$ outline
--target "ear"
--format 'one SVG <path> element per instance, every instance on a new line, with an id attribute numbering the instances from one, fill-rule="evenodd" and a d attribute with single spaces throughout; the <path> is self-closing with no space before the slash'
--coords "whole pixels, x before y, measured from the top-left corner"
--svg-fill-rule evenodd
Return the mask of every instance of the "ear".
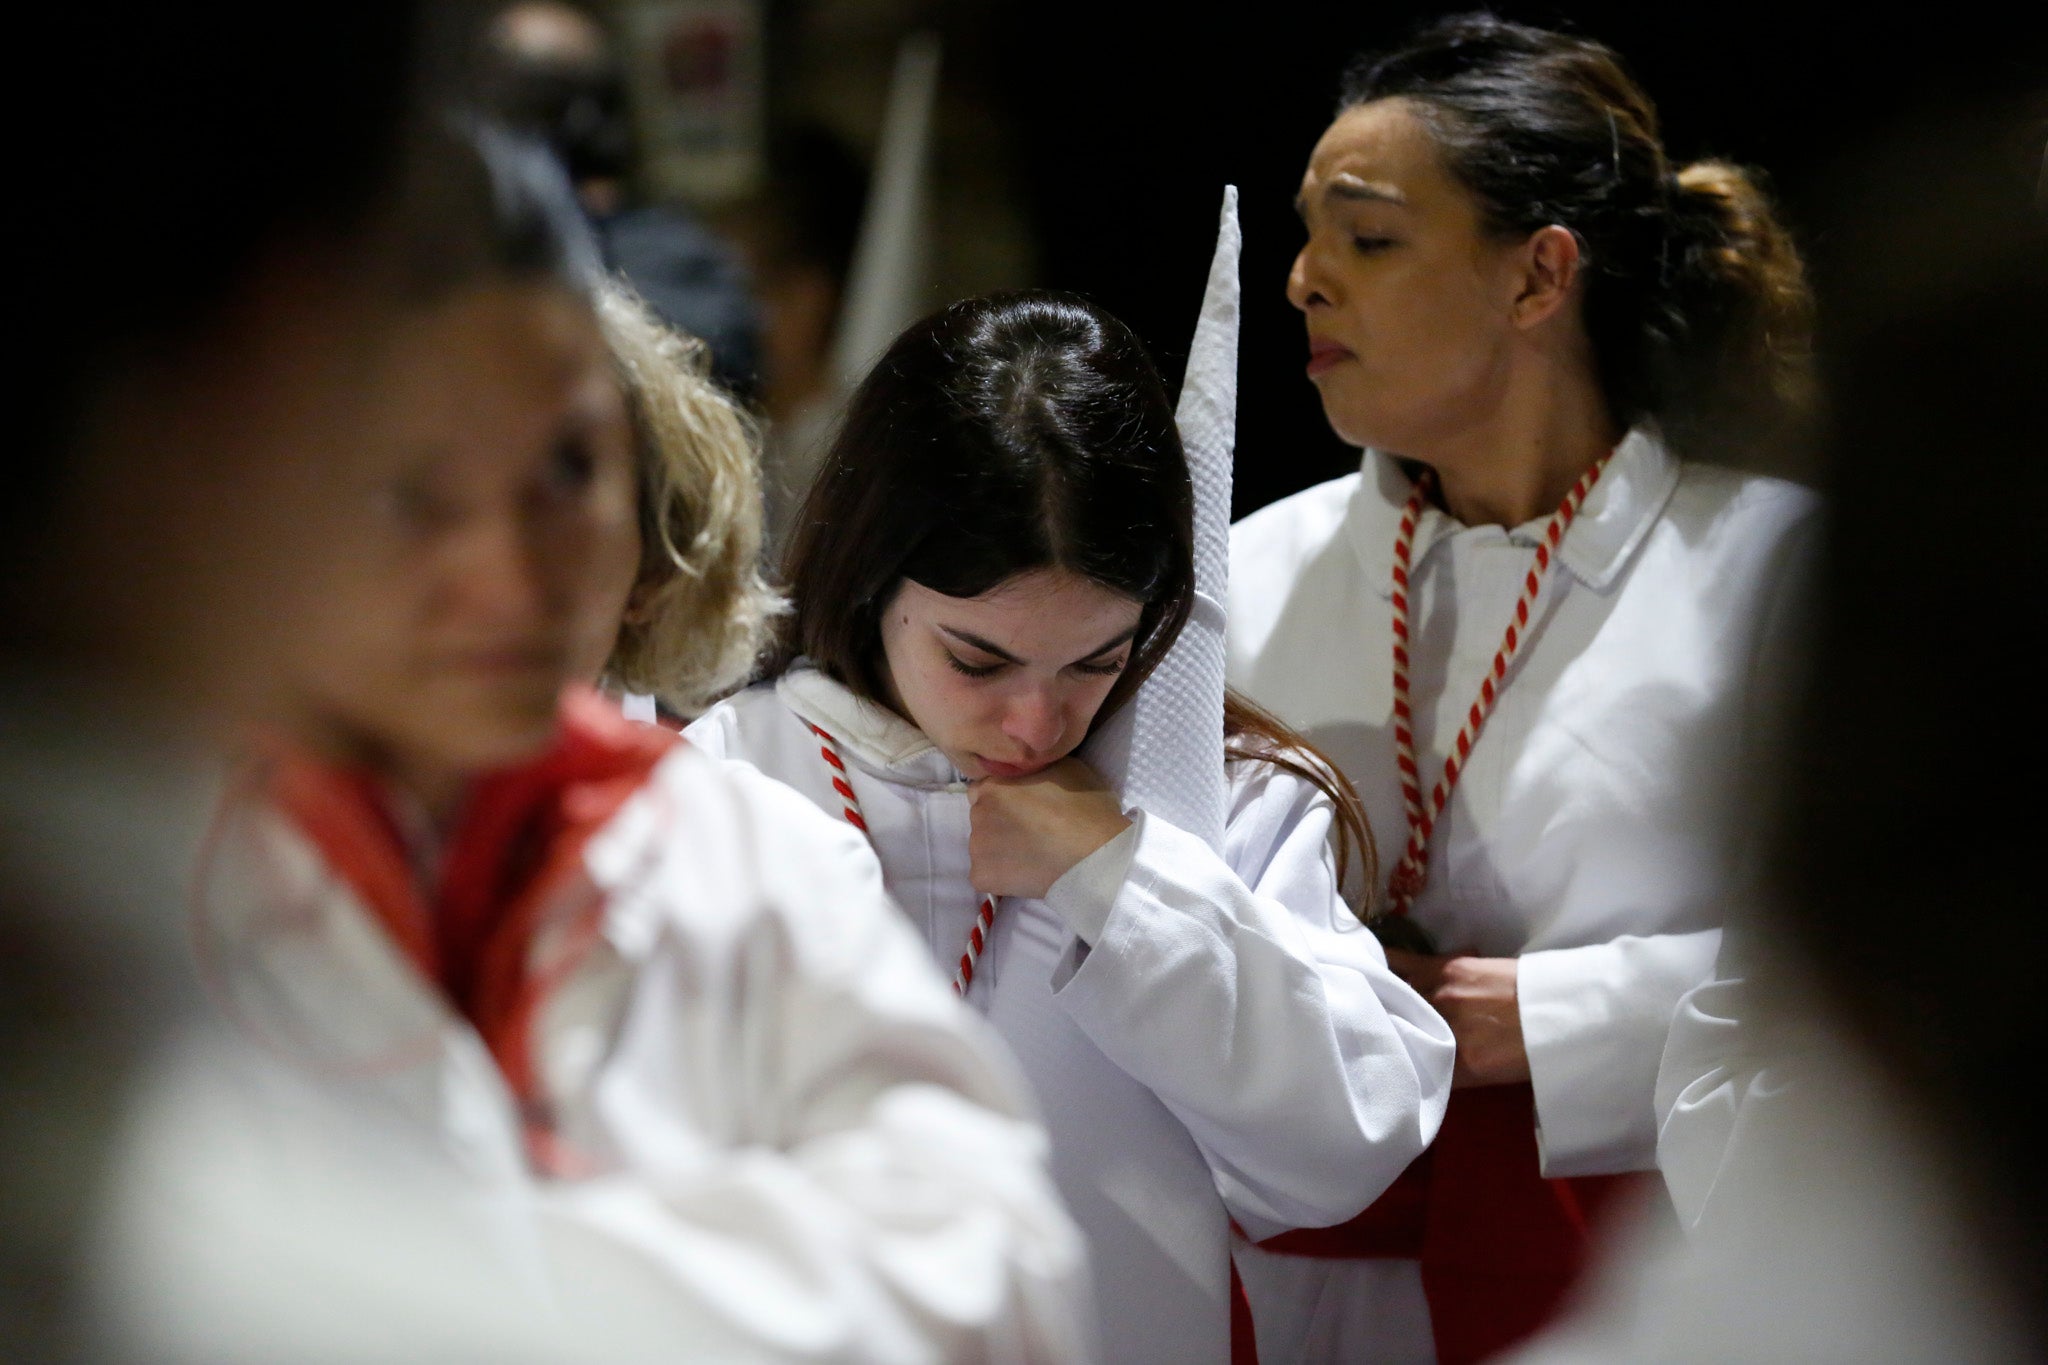
<path id="1" fill-rule="evenodd" d="M 1526 329 L 1537 327 L 1556 315 L 1572 297 L 1582 261 L 1580 241 L 1569 229 L 1553 224 L 1535 231 L 1521 247 L 1521 286 L 1512 306 L 1512 319 L 1517 326 Z"/>
<path id="2" fill-rule="evenodd" d="M 635 627 L 645 625 L 651 619 L 656 595 L 665 579 L 648 576 L 643 576 L 630 591 L 621 617 L 622 625 Z"/>

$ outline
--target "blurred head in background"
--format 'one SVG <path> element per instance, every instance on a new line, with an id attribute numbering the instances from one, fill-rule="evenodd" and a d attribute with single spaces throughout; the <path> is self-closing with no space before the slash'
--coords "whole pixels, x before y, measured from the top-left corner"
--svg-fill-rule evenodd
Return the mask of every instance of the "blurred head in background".
<path id="1" fill-rule="evenodd" d="M 768 150 L 768 177 L 759 194 L 736 214 L 732 225 L 749 261 L 762 311 L 762 400 L 770 421 L 786 423 L 796 419 L 804 407 L 833 393 L 833 346 L 858 243 L 868 192 L 868 171 L 855 151 L 826 127 L 815 123 L 792 126 L 771 137 Z"/>
<path id="2" fill-rule="evenodd" d="M 748 395 L 760 381 L 760 329 L 753 292 L 738 253 L 682 202 L 654 202 L 636 192 L 635 110 L 622 53 L 628 53 L 595 9 L 558 0 L 519 0 L 498 10 L 487 28 L 478 80 L 482 107 L 505 126 L 544 143 L 560 161 L 591 224 L 607 269 L 625 278 L 660 320 L 705 342 L 714 374 L 725 387 Z"/>
<path id="3" fill-rule="evenodd" d="M 601 215 L 617 209 L 632 156 L 632 133 L 624 79 L 606 31 L 589 12 L 558 0 L 524 0 L 501 9 L 488 26 L 484 68 L 479 82 L 484 105 L 510 127 L 542 139 L 554 151 L 589 211 Z"/>

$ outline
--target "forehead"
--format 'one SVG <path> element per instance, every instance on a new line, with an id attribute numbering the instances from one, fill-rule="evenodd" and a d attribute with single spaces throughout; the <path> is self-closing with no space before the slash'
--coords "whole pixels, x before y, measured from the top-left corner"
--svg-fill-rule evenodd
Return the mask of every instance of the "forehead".
<path id="1" fill-rule="evenodd" d="M 510 453 L 503 446 L 574 413 L 582 422 L 623 422 L 623 407 L 593 315 L 581 301 L 553 287 L 495 285 L 464 292 L 423 310 L 410 318 L 384 355 L 390 418 L 400 442 L 429 441 L 438 447 Z"/>
<path id="2" fill-rule="evenodd" d="M 897 601 L 915 619 L 936 628 L 970 633 L 1026 661 L 1070 662 L 1100 648 L 1108 638 L 1134 625 L 1143 611 L 1141 602 L 1065 569 L 1039 569 L 1013 576 L 977 598 L 947 596 L 907 579 Z"/>
<path id="3" fill-rule="evenodd" d="M 1333 199 L 1383 200 L 1407 204 L 1425 210 L 1464 197 L 1445 169 L 1431 133 L 1409 101 L 1393 97 L 1349 108 L 1335 119 L 1316 144 L 1302 180 L 1300 205 L 1306 213 Z"/>
<path id="4" fill-rule="evenodd" d="M 602 338 L 589 306 L 553 284 L 493 283 L 459 291 L 409 314 L 397 330 L 388 359 L 399 380 L 423 387 L 433 384 L 437 373 L 459 372 L 472 382 L 493 382 L 515 390 L 557 391 L 580 381 L 605 359 Z"/>

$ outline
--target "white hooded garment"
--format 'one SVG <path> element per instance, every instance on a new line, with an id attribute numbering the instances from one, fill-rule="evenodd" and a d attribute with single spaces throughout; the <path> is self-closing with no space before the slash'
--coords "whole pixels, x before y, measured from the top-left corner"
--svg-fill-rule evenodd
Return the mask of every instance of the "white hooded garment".
<path id="1" fill-rule="evenodd" d="M 1107 1360 L 1221 1362 L 1228 1357 L 1229 1218 L 1260 1235 L 1345 1221 L 1371 1202 L 1435 1133 L 1448 1092 L 1449 1030 L 1386 966 L 1383 952 L 1338 897 L 1329 842 L 1332 806 L 1315 787 L 1265 762 L 1234 762 L 1230 767 L 1222 853 L 1149 813 L 1126 807 L 1134 826 L 1068 872 L 1040 902 L 1004 900 L 968 994 L 1019 1059 L 1037 1094 L 1052 1137 L 1054 1178 L 1088 1241 Z M 716 707 L 686 732 L 692 743 L 783 780 L 837 819 L 843 807 L 809 722 L 837 738 L 889 889 L 940 963 L 957 961 L 979 901 L 969 881 L 969 806 L 965 783 L 921 731 L 805 666 Z"/>
<path id="2" fill-rule="evenodd" d="M 1655 1079 L 1665 1036 L 1680 995 L 1710 975 L 1729 898 L 1740 895 L 1739 764 L 1785 678 L 1816 500 L 1791 484 L 1680 462 L 1649 432 L 1624 439 L 1566 535 L 1507 681 L 1438 823 L 1414 917 L 1443 952 L 1517 957 L 1521 1021 L 1531 1069 L 1544 1174 L 1557 1177 L 1652 1169 L 1656 1156 Z M 1393 458 L 1367 451 L 1361 472 L 1312 488 L 1247 517 L 1233 529 L 1229 629 L 1231 683 L 1315 740 L 1356 782 L 1384 846 L 1397 849 L 1407 830 L 1391 734 L 1391 563 L 1397 524 L 1412 485 Z M 1418 761 L 1433 781 L 1493 660 L 1547 518 L 1510 529 L 1464 526 L 1430 506 L 1416 528 L 1411 579 L 1411 677 Z M 1254 1252 L 1241 1260 L 1264 1348 L 1280 1358 L 1429 1358 L 1429 1329 L 1412 1262 L 1318 1262 Z"/>
<path id="3" fill-rule="evenodd" d="M 552 1129 L 571 1143 L 585 1169 L 546 1179 L 529 1162 L 519 1107 L 477 1031 L 449 1007 L 297 828 L 256 806 L 215 850 L 192 927 L 217 1023 L 167 1050 L 120 1158 L 99 1243 L 101 1359 L 167 1361 L 1049 1361 L 1091 1355 L 1083 1249 L 1046 1176 L 1044 1140 L 1012 1064 L 950 992 L 889 902 L 860 839 L 781 788 L 679 746 L 581 851 L 581 887 L 603 898 L 598 940 L 550 995 L 535 1028 L 536 1061 Z M 531 951 L 540 962 L 563 945 L 545 929 Z"/>

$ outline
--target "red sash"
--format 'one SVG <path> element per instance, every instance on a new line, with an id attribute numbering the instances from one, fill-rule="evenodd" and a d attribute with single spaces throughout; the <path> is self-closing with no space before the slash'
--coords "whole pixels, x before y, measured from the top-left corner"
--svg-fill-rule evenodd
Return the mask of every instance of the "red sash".
<path id="1" fill-rule="evenodd" d="M 1587 1263 L 1591 1235 L 1605 1210 L 1644 1178 L 1636 1175 L 1546 1179 L 1539 1174 L 1532 1090 L 1527 1083 L 1454 1089 L 1438 1139 L 1364 1213 L 1337 1227 L 1294 1230 L 1260 1243 L 1265 1249 L 1290 1254 L 1335 1258 L 1419 1259 L 1439 1363 L 1452 1365 L 1485 1360 L 1531 1335 L 1554 1316 Z"/>
<path id="2" fill-rule="evenodd" d="M 1254 1324 L 1248 1298 L 1234 1261 L 1230 1265 L 1230 1365 L 1259 1365 Z"/>
<path id="3" fill-rule="evenodd" d="M 560 954 L 543 970 L 532 959 L 535 938 L 582 872 L 582 851 L 680 739 L 668 731 L 628 721 L 594 691 L 578 688 L 565 693 L 555 740 L 545 752 L 528 762 L 479 777 L 445 851 L 438 883 L 431 891 L 420 888 L 378 782 L 365 773 L 340 770 L 293 752 L 275 757 L 273 798 L 352 888 L 421 973 L 476 1027 L 529 1118 L 529 1137 L 545 1143 L 536 1112 L 543 1102 L 531 1045 L 531 1025 L 545 999 L 594 939 L 603 907 L 594 894 L 574 903 L 568 938 L 579 950 Z"/>

